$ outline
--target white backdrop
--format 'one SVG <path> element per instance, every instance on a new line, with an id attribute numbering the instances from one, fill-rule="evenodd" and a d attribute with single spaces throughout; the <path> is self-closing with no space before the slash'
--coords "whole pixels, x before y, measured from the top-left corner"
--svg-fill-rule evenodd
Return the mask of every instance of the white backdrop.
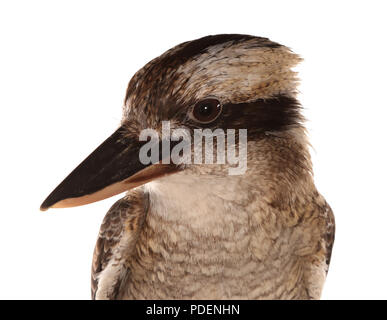
<path id="1" fill-rule="evenodd" d="M 242 33 L 264 36 L 290 47 L 305 59 L 299 70 L 302 81 L 300 98 L 305 108 L 312 145 L 316 185 L 335 211 L 337 228 L 336 239 L 331 266 L 323 295 L 325 299 L 386 298 L 387 274 L 386 244 L 387 240 L 386 177 L 386 60 L 386 24 L 384 1 L 175 1 L 140 2 L 123 1 L 0 1 L 0 67 L 1 145 L 0 272 L 0 298 L 90 299 L 90 270 L 93 247 L 104 215 L 117 197 L 83 207 L 39 212 L 39 205 L 58 183 L 118 126 L 125 90 L 130 77 L 147 62 L 176 44 L 210 34 L 225 33 Z"/>

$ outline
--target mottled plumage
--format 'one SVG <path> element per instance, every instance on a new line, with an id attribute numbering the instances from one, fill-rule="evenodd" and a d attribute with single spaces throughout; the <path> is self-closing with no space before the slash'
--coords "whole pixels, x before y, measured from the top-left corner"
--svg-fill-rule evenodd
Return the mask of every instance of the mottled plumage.
<path id="1" fill-rule="evenodd" d="M 99 299 L 319 299 L 328 269 L 334 237 L 334 217 L 329 206 L 314 186 L 312 168 L 300 105 L 296 97 L 298 77 L 292 69 L 301 59 L 287 48 L 264 38 L 242 35 L 218 35 L 203 38 L 178 45 L 147 64 L 133 76 L 127 89 L 120 132 L 123 154 L 127 140 L 138 136 L 142 129 L 152 128 L 160 132 L 162 120 L 170 120 L 172 128 L 248 129 L 247 170 L 243 175 L 228 175 L 229 164 L 205 164 L 165 165 L 163 173 L 154 178 L 132 178 L 126 173 L 124 185 L 115 184 L 114 191 L 133 188 L 109 210 L 102 224 L 94 254 L 92 270 L 92 297 Z M 45 209 L 57 203 L 64 206 L 70 197 L 70 205 L 76 205 L 82 194 L 90 195 L 104 186 L 92 189 L 78 181 L 77 194 L 69 192 L 74 182 L 72 174 L 87 174 L 88 166 L 81 164 L 60 186 L 60 192 L 50 196 L 41 207 Z M 189 116 L 196 102 L 214 96 L 223 106 L 222 112 L 216 120 L 208 124 L 198 124 Z M 96 200 L 87 197 L 81 204 Z M 112 194 L 103 190 L 102 198 Z M 111 171 L 102 171 L 105 176 Z"/>

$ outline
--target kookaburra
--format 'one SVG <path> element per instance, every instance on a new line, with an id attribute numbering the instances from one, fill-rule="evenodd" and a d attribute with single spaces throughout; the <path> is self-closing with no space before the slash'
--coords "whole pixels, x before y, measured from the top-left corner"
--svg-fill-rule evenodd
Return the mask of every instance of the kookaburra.
<path id="1" fill-rule="evenodd" d="M 125 196 L 114 204 L 104 218 L 95 248 L 92 264 L 92 299 L 316 299 L 320 297 L 328 269 L 334 237 L 335 224 L 331 209 L 314 185 L 311 163 L 300 104 L 297 99 L 297 74 L 292 69 L 301 59 L 288 48 L 266 38 L 234 34 L 222 34 L 202 38 L 180 44 L 151 61 L 138 71 L 129 82 L 124 103 L 122 121 L 119 128 L 73 171 L 43 202 L 41 209 L 77 206 L 104 199 L 126 191 Z M 141 130 L 149 128 L 161 133 L 163 121 L 169 121 L 171 128 L 183 128 L 191 133 L 196 129 L 247 129 L 246 157 L 247 165 L 244 174 L 229 174 L 230 163 L 177 163 L 152 162 L 145 164 L 139 160 L 139 150 L 146 142 L 139 140 Z M 236 151 L 240 147 L 235 139 Z M 161 159 L 169 154 L 162 152 Z M 171 149 L 177 143 L 170 143 Z"/>

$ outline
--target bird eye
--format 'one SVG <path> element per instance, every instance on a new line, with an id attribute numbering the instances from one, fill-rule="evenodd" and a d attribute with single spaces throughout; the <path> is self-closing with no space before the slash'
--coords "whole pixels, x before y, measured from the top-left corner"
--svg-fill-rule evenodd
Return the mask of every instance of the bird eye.
<path id="1" fill-rule="evenodd" d="M 222 106 L 220 102 L 216 99 L 210 98 L 208 98 L 197 103 L 194 107 L 192 113 L 192 119 L 200 123 L 206 124 L 211 122 L 215 120 L 220 114 L 222 110 Z"/>

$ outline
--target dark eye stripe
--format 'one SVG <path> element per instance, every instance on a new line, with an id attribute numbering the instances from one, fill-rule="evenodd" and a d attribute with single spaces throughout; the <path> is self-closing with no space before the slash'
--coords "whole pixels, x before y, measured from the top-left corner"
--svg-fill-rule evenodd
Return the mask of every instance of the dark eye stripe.
<path id="1" fill-rule="evenodd" d="M 300 112 L 301 106 L 297 99 L 284 95 L 279 95 L 269 99 L 259 99 L 253 102 L 236 104 L 227 104 L 223 105 L 221 114 L 212 121 L 208 123 L 202 123 L 195 121 L 191 118 L 191 125 L 196 128 L 199 126 L 203 128 L 209 128 L 213 129 L 220 128 L 224 130 L 231 129 L 247 129 L 249 137 L 263 132 L 274 131 L 280 131 L 285 130 L 293 126 L 299 125 L 303 122 L 303 118 Z"/>
<path id="2" fill-rule="evenodd" d="M 253 102 L 236 104 L 227 104 L 223 106 L 223 111 L 215 125 L 220 128 L 227 129 L 248 129 L 248 132 L 252 133 L 269 131 L 279 131 L 287 129 L 292 126 L 300 124 L 303 120 L 300 111 L 301 107 L 297 99 L 284 95 L 279 95 L 269 99 L 259 99 Z"/>

